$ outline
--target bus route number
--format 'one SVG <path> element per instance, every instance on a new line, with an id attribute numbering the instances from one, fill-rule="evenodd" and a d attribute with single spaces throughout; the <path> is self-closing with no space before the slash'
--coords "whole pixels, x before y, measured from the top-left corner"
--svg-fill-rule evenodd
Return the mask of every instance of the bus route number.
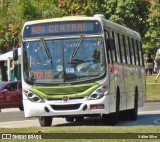
<path id="1" fill-rule="evenodd" d="M 52 76 L 52 75 L 51 71 L 37 71 L 33 73 L 34 78 L 37 79 L 47 78 L 51 78 Z"/>

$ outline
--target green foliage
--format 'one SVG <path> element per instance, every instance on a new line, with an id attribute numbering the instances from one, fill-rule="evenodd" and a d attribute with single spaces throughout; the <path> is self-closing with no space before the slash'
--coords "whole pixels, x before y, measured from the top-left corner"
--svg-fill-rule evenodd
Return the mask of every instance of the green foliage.
<path id="1" fill-rule="evenodd" d="M 23 25 L 26 21 L 33 20 L 48 18 L 52 18 L 58 16 L 59 16 L 57 7 L 55 6 L 58 6 L 58 0 L 14 0 L 1 0 L 0 3 L 0 18 L 1 16 L 0 25 L 0 53 L 3 53 L 7 51 L 12 50 L 13 46 L 13 38 L 21 34 L 21 30 L 23 26 Z"/>
<path id="2" fill-rule="evenodd" d="M 153 7 L 152 5 L 151 11 L 153 11 L 153 14 L 151 14 L 149 20 L 148 18 L 149 24 L 149 28 L 147 32 L 146 33 L 144 41 L 145 48 L 146 52 L 148 52 L 154 55 L 157 49 L 160 48 L 160 0 L 154 0 Z"/>
<path id="3" fill-rule="evenodd" d="M 105 7 L 106 11 L 105 13 L 107 18 L 113 21 L 123 25 L 132 29 L 140 33 L 142 37 L 145 35 L 146 30 L 148 23 L 147 21 L 149 14 L 150 3 L 148 1 L 142 0 L 133 0 L 135 1 L 129 0 L 110 0 L 106 0 L 105 6 L 104 4 L 103 7 Z"/>
<path id="4" fill-rule="evenodd" d="M 143 39 L 143 46 L 146 52 L 154 52 L 155 48 L 152 48 L 160 46 L 160 38 L 159 40 L 160 34 L 160 14 L 158 14 L 160 7 L 160 0 L 124 0 L 66 0 L 9 0 L 0 0 L 0 18 L 1 16 L 0 25 L 0 52 L 2 53 L 12 49 L 13 45 L 13 38 L 16 36 L 21 34 L 21 30 L 23 25 L 26 21 L 39 19 L 59 17 L 71 15 L 84 15 L 91 16 L 96 13 L 100 13 L 104 14 L 106 18 L 130 28 L 140 33 Z M 150 10 L 151 3 L 152 1 L 152 7 Z M 152 12 L 152 15 L 149 13 Z"/>

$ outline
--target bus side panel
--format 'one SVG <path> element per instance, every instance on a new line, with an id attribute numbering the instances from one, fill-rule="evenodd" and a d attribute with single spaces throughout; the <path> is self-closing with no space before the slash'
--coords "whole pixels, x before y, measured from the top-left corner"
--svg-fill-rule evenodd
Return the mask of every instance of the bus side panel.
<path id="1" fill-rule="evenodd" d="M 125 88 L 126 96 L 126 100 L 123 101 L 126 101 L 126 107 L 122 110 L 124 110 L 128 109 L 133 108 L 134 104 L 134 86 L 135 74 L 134 76 L 135 69 L 130 65 L 125 65 L 124 68 L 124 74 Z"/>
<path id="2" fill-rule="evenodd" d="M 126 95 L 124 91 L 124 85 L 123 76 L 124 78 L 123 69 L 124 71 L 122 64 L 114 64 L 113 67 L 113 72 L 112 77 L 113 75 L 114 84 L 111 84 L 111 81 L 110 83 L 110 87 L 114 86 L 115 89 L 111 90 L 114 92 L 110 92 L 111 96 L 110 94 L 110 112 L 115 112 L 116 108 L 116 102 L 117 88 L 121 89 L 120 90 L 120 110 L 124 108 L 126 105 Z M 113 94 L 115 95 L 112 95 Z"/>
<path id="3" fill-rule="evenodd" d="M 138 68 L 136 66 L 132 66 L 131 77 L 130 75 L 131 79 L 130 82 L 131 80 L 131 87 L 130 85 L 131 89 L 131 93 L 128 95 L 127 100 L 127 109 L 131 109 L 134 108 L 134 102 L 135 94 L 135 90 L 136 86 L 139 86 L 140 80 L 140 78 L 138 78 Z"/>
<path id="4" fill-rule="evenodd" d="M 145 72 L 144 68 L 139 69 L 141 70 L 141 95 L 139 94 L 138 106 L 141 107 L 143 106 L 146 101 L 146 90 L 145 92 L 146 88 L 146 79 Z"/>
<path id="5" fill-rule="evenodd" d="M 142 87 L 142 73 L 141 75 L 142 71 L 141 73 L 141 67 L 140 66 L 136 68 L 138 69 L 137 75 L 138 89 L 138 106 L 141 106 L 139 105 L 143 102 L 143 98 Z"/>
<path id="6" fill-rule="evenodd" d="M 126 108 L 127 103 L 126 105 L 127 101 L 126 103 L 127 97 L 127 93 L 125 87 L 125 82 L 127 81 L 128 77 L 128 71 L 127 66 L 122 65 L 121 69 L 122 67 L 123 70 L 123 74 L 121 70 L 121 73 L 123 77 L 119 78 L 121 79 L 120 84 L 120 110 L 125 110 Z"/>
<path id="7" fill-rule="evenodd" d="M 110 72 L 108 74 L 109 78 L 108 76 L 109 80 L 109 112 L 115 112 L 116 107 L 115 103 L 116 101 L 115 100 L 116 96 L 115 89 L 115 83 L 117 76 L 117 75 L 114 69 L 114 65 L 113 64 L 109 64 L 109 68 L 108 72 Z"/>

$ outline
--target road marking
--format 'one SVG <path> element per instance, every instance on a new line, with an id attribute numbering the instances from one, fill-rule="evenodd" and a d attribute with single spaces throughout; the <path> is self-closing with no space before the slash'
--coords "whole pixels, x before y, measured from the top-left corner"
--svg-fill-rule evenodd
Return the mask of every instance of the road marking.
<path id="1" fill-rule="evenodd" d="M 16 112 L 14 111 L 18 112 L 21 111 L 17 108 L 11 108 L 7 109 L 1 109 L 1 112 Z"/>
<path id="2" fill-rule="evenodd" d="M 160 111 L 139 111 L 138 114 L 160 114 Z"/>
<path id="3" fill-rule="evenodd" d="M 160 119 L 156 119 L 152 122 L 154 123 L 160 125 Z"/>
<path id="4" fill-rule="evenodd" d="M 34 119 L 32 120 L 26 120 L 16 121 L 4 122 L 0 123 L 0 125 L 10 124 L 15 123 L 22 123 L 27 122 L 36 121 Z"/>

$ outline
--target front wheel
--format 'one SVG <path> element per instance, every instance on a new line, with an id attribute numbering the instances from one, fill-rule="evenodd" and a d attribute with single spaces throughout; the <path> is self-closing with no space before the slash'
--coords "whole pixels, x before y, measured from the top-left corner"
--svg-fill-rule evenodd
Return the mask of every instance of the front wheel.
<path id="1" fill-rule="evenodd" d="M 70 122 L 74 122 L 74 117 L 68 116 L 64 118 L 67 120 L 65 121 Z"/>
<path id="2" fill-rule="evenodd" d="M 24 111 L 24 109 L 22 105 L 21 107 L 20 105 L 19 110 Z"/>
<path id="3" fill-rule="evenodd" d="M 76 122 L 83 122 L 84 121 L 84 117 L 82 116 L 77 117 L 75 118 Z"/>
<path id="4" fill-rule="evenodd" d="M 117 124 L 119 120 L 120 108 L 120 92 L 119 88 L 117 88 L 117 92 L 116 103 L 116 109 L 114 113 L 107 114 L 103 114 L 102 117 L 103 120 L 105 124 L 109 125 L 113 125 L 112 126 Z"/>
<path id="5" fill-rule="evenodd" d="M 43 127 L 51 126 L 52 122 L 52 117 L 48 116 L 43 116 L 45 117 L 39 117 L 39 122 L 42 128 Z"/>

